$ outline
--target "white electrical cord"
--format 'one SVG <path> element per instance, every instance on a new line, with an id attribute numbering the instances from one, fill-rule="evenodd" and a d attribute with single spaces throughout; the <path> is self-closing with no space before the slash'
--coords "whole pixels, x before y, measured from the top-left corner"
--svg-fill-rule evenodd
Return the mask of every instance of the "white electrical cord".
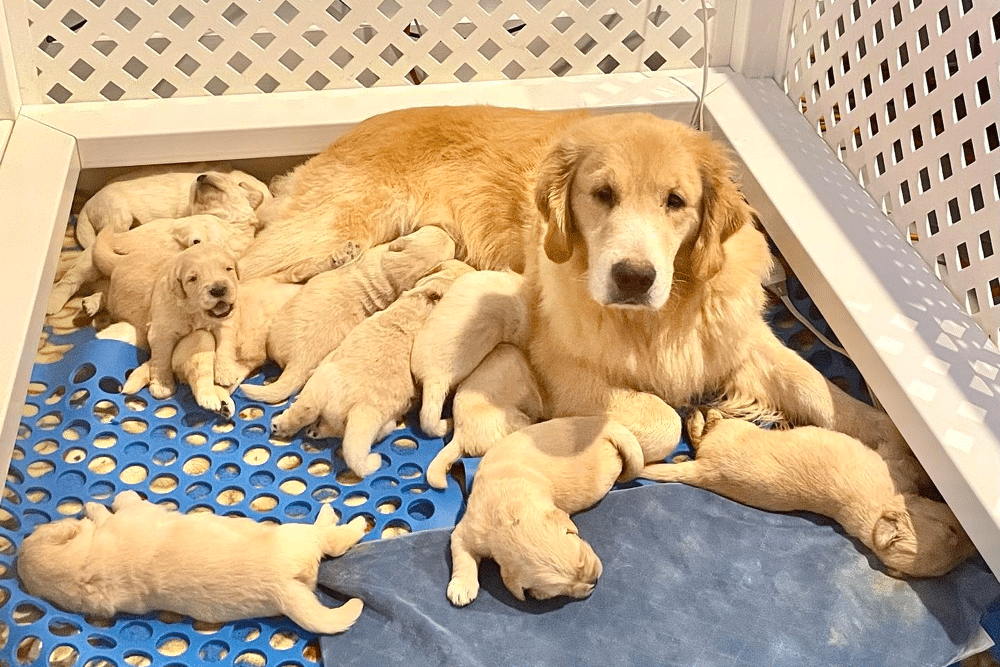
<path id="1" fill-rule="evenodd" d="M 704 101 L 707 94 L 710 56 L 710 49 L 708 19 L 708 12 L 706 0 L 700 0 L 702 11 L 703 35 L 703 46 L 704 56 L 702 70 L 702 84 L 701 93 L 695 107 L 691 122 L 692 126 L 699 130 L 704 130 Z"/>

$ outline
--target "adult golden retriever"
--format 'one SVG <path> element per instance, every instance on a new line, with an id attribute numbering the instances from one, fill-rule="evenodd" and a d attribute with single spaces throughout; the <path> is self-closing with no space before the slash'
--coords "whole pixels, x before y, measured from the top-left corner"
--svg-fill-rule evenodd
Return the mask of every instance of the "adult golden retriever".
<path id="1" fill-rule="evenodd" d="M 327 254 L 350 239 L 368 247 L 425 225 L 440 225 L 456 239 L 458 257 L 481 269 L 511 268 L 524 272 L 531 317 L 527 351 L 542 386 L 550 416 L 608 414 L 632 430 L 651 458 L 677 441 L 681 422 L 673 408 L 720 395 L 734 412 L 777 413 L 793 423 L 825 426 L 859 437 L 887 455 L 916 463 L 888 417 L 845 395 L 775 337 L 761 317 L 765 299 L 761 283 L 772 263 L 764 238 L 751 224 L 752 211 L 731 179 L 732 163 L 709 135 L 645 113 L 593 116 L 583 111 L 543 112 L 487 107 L 441 107 L 397 111 L 367 120 L 276 184 L 276 198 L 259 209 L 266 226 L 241 261 L 241 270 L 250 277 L 269 273 Z"/>

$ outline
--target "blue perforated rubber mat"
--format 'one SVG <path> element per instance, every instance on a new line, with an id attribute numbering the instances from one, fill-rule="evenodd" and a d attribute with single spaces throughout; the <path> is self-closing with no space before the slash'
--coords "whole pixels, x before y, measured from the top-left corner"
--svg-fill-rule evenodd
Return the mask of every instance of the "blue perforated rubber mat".
<path id="1" fill-rule="evenodd" d="M 139 360 L 136 349 L 120 342 L 97 340 L 89 327 L 74 331 L 47 327 L 45 349 L 55 357 L 70 345 L 59 360 L 35 364 L 0 510 L 0 665 L 166 666 L 214 663 L 279 667 L 315 664 L 321 659 L 316 638 L 282 617 L 215 626 L 168 614 L 122 615 L 109 622 L 67 614 L 19 589 L 13 561 L 19 542 L 40 523 L 78 514 L 86 501 L 109 504 L 115 493 L 129 488 L 184 511 L 208 511 L 280 522 L 313 521 L 322 503 L 331 503 L 344 521 L 364 514 L 372 527 L 365 540 L 385 538 L 402 533 L 454 525 L 462 500 L 456 484 L 443 491 L 429 489 L 423 476 L 426 465 L 442 445 L 441 439 L 428 438 L 412 426 L 396 431 L 374 449 L 384 457 L 382 470 L 362 481 L 346 470 L 335 441 L 277 440 L 269 438 L 270 417 L 286 407 L 250 403 L 237 391 L 237 415 L 230 421 L 198 408 L 185 385 L 170 400 L 154 401 L 146 391 L 129 398 L 120 393 L 121 382 Z M 770 317 L 780 336 L 838 384 L 859 398 L 868 398 L 859 374 L 849 360 L 824 347 L 778 303 Z M 795 279 L 789 276 L 790 297 L 828 337 L 833 336 Z"/>

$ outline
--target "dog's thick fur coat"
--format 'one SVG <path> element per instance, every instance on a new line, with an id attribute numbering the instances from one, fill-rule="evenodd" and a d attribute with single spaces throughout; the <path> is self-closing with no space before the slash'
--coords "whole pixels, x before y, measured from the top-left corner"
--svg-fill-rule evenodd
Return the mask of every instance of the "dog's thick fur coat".
<path id="1" fill-rule="evenodd" d="M 696 410 L 688 419 L 688 431 L 697 458 L 686 462 L 648 465 L 641 476 L 659 481 L 678 482 L 704 488 L 741 503 L 769 511 L 810 511 L 835 519 L 849 533 L 874 552 L 892 573 L 921 577 L 942 575 L 976 552 L 974 546 L 947 505 L 918 495 L 916 485 L 905 481 L 898 484 L 884 458 L 853 437 L 816 427 L 802 427 L 789 430 L 765 430 L 743 420 L 725 419 L 718 410 L 709 410 L 707 416 Z"/>
<path id="2" fill-rule="evenodd" d="M 205 622 L 218 623 L 284 614 L 308 631 L 327 634 L 346 631 L 359 617 L 364 604 L 356 597 L 335 610 L 322 605 L 314 594 L 319 564 L 323 556 L 339 556 L 362 538 L 366 525 L 362 516 L 345 525 L 336 525 L 336 517 L 330 505 L 324 505 L 314 525 L 258 523 L 248 518 L 222 517 L 207 513 L 181 514 L 143 500 L 134 490 L 119 493 L 112 504 L 113 514 L 103 505 L 87 502 L 83 519 L 68 518 L 39 526 L 21 545 L 17 561 L 18 574 L 26 590 L 66 610 L 107 619 L 118 613 L 142 614 L 163 609 Z"/>
<path id="3" fill-rule="evenodd" d="M 458 260 L 447 260 L 440 269 L 417 282 L 416 286 L 405 292 L 385 310 L 374 314 L 347 334 L 341 345 L 326 357 L 306 383 L 301 393 L 286 411 L 273 418 L 271 430 L 274 435 L 287 438 L 309 424 L 308 435 L 313 438 L 343 437 L 342 448 L 345 462 L 352 471 L 362 477 L 377 471 L 382 465 L 381 456 L 371 452 L 372 444 L 392 431 L 413 402 L 416 392 L 408 363 L 415 333 L 458 275 L 473 269 Z"/>
<path id="4" fill-rule="evenodd" d="M 459 607 L 470 603 L 478 594 L 478 562 L 489 557 L 498 563 L 504 584 L 516 598 L 523 601 L 528 592 L 538 600 L 563 595 L 580 598 L 589 595 L 602 571 L 601 562 L 590 546 L 581 538 L 569 515 L 587 508 L 603 498 L 616 481 L 633 480 L 642 470 L 644 454 L 634 436 L 626 428 L 598 416 L 557 419 L 530 426 L 504 438 L 486 453 L 477 469 L 465 513 L 451 535 L 452 576 L 446 592 L 450 601 Z"/>
<path id="5" fill-rule="evenodd" d="M 371 315 L 386 308 L 404 291 L 410 288 L 436 265 L 454 257 L 455 243 L 445 232 L 436 227 L 425 227 L 411 234 L 363 252 L 357 260 L 337 270 L 324 272 L 311 279 L 278 313 L 277 318 L 283 325 L 270 328 L 267 340 L 267 356 L 283 367 L 282 375 L 270 385 L 241 385 L 244 394 L 251 399 L 271 403 L 281 402 L 300 389 L 325 356 L 337 348 L 351 330 Z"/>

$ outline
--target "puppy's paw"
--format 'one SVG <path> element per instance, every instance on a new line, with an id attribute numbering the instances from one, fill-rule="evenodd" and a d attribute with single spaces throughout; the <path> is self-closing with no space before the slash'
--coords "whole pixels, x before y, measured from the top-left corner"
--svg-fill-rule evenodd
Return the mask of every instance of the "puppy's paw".
<path id="1" fill-rule="evenodd" d="M 175 386 L 173 382 L 167 383 L 154 380 L 151 380 L 148 386 L 149 392 L 155 399 L 166 399 L 173 395 L 175 391 Z"/>
<path id="2" fill-rule="evenodd" d="M 444 437 L 451 429 L 452 425 L 451 420 L 441 419 L 435 423 L 430 425 L 427 430 L 427 434 L 434 437 Z"/>
<path id="3" fill-rule="evenodd" d="M 204 409 L 213 412 L 220 412 L 222 408 L 222 402 L 219 397 L 215 392 L 211 392 L 205 395 L 196 396 L 196 401 L 199 406 Z"/>
<path id="4" fill-rule="evenodd" d="M 233 417 L 236 412 L 235 407 L 235 403 L 232 399 L 228 391 L 220 387 L 219 386 L 216 393 L 218 394 L 221 405 L 217 412 L 224 418 L 229 419 Z"/>
<path id="5" fill-rule="evenodd" d="M 700 443 L 703 438 L 705 429 L 705 417 L 700 409 L 695 409 L 690 414 L 687 419 L 688 436 L 692 444 L 696 446 Z"/>
<path id="6" fill-rule="evenodd" d="M 381 456 L 375 453 L 371 453 L 365 458 L 363 462 L 356 467 L 355 472 L 361 477 L 365 477 L 376 472 L 382 467 L 383 461 Z"/>
<path id="7" fill-rule="evenodd" d="M 721 423 L 726 418 L 720 410 L 712 408 L 712 409 L 707 410 L 705 417 L 705 433 L 709 432 Z"/>
<path id="8" fill-rule="evenodd" d="M 364 516 L 359 515 L 346 524 L 346 527 L 350 529 L 357 536 L 357 540 L 355 542 L 360 540 L 366 534 L 368 527 L 367 521 Z"/>
<path id="9" fill-rule="evenodd" d="M 100 291 L 84 298 L 82 301 L 82 307 L 89 317 L 95 317 L 101 310 L 103 299 L 103 295 Z"/>
<path id="10" fill-rule="evenodd" d="M 117 494 L 112 503 L 112 509 L 117 512 L 131 505 L 142 502 L 142 497 L 136 492 L 132 490 L 127 490 Z"/>
<path id="11" fill-rule="evenodd" d="M 239 384 L 243 380 L 244 376 L 239 367 L 235 364 L 228 360 L 222 360 L 217 355 L 214 369 L 215 383 L 220 386 L 225 387 L 233 387 Z"/>
<path id="12" fill-rule="evenodd" d="M 283 439 L 291 438 L 295 433 L 292 429 L 292 425 L 289 423 L 289 419 L 285 411 L 275 416 L 271 422 L 271 435 Z"/>
<path id="13" fill-rule="evenodd" d="M 478 595 L 479 587 L 478 581 L 467 581 L 460 578 L 452 578 L 447 589 L 447 596 L 450 602 L 456 606 L 461 607 L 465 606 L 472 602 Z"/>
<path id="14" fill-rule="evenodd" d="M 333 268 L 337 268 L 351 261 L 360 255 L 362 251 L 361 245 L 355 241 L 348 241 L 339 249 L 330 255 L 331 263 Z"/>

